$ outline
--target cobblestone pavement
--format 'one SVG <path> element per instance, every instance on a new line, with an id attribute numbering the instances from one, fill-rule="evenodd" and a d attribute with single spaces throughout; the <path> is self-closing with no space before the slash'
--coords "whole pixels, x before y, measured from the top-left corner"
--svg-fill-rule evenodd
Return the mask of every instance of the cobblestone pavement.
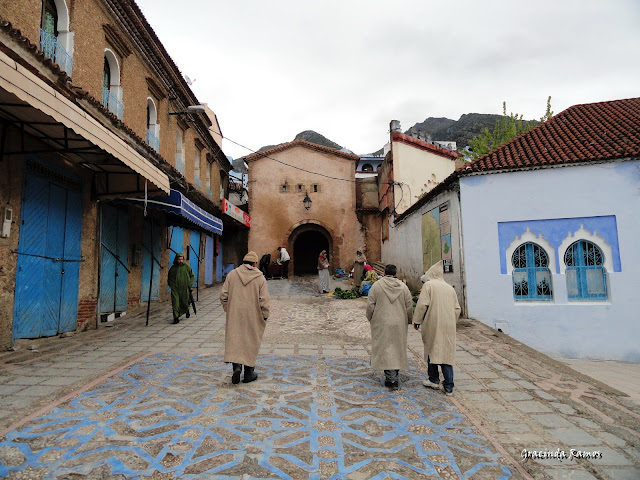
<path id="1" fill-rule="evenodd" d="M 314 278 L 269 281 L 272 309 L 257 367 L 259 381 L 250 384 L 230 385 L 230 367 L 223 363 L 224 315 L 218 301 L 219 286 L 200 292 L 199 315 L 171 326 L 169 304 L 153 305 L 150 326 L 144 327 L 144 315 L 121 318 L 100 329 L 69 336 L 18 342 L 19 351 L 0 354 L 0 478 L 294 478 L 465 478 L 640 479 L 640 405 L 623 394 L 477 322 L 463 319 L 459 323 L 455 397 L 449 397 L 420 385 L 425 372 L 419 332 L 409 331 L 410 370 L 401 375 L 401 390 L 392 393 L 382 386 L 382 374 L 369 369 L 369 326 L 363 314 L 367 299 L 339 300 L 316 295 Z M 524 449 L 550 456 L 580 452 L 601 452 L 594 458 L 520 458 Z"/>

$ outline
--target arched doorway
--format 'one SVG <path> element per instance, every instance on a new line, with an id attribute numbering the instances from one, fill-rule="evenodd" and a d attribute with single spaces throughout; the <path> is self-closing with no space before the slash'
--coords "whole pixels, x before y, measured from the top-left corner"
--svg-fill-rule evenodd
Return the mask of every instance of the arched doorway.
<path id="1" fill-rule="evenodd" d="M 317 274 L 317 262 L 320 251 L 327 250 L 329 261 L 332 262 L 332 241 L 331 236 L 326 229 L 319 225 L 315 224 L 304 224 L 295 229 L 290 236 L 289 243 L 292 254 L 293 273 L 296 275 L 313 274 Z"/>

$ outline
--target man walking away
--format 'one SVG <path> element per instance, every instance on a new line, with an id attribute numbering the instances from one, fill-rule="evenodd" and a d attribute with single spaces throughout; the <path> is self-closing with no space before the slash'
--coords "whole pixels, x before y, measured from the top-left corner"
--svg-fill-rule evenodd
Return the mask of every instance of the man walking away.
<path id="1" fill-rule="evenodd" d="M 283 266 L 283 270 L 285 278 L 288 278 L 289 269 L 290 257 L 287 251 L 284 247 L 278 247 L 278 251 L 280 252 L 280 259 L 281 263 Z"/>
<path id="2" fill-rule="evenodd" d="M 371 367 L 378 370 L 384 370 L 385 376 L 385 386 L 396 391 L 399 387 L 398 375 L 400 370 L 407 370 L 407 330 L 412 317 L 412 297 L 408 288 L 403 282 L 396 278 L 397 269 L 395 265 L 390 264 L 385 266 L 385 276 L 372 285 L 369 291 L 366 315 L 370 323 L 372 347 L 371 354 Z"/>
<path id="3" fill-rule="evenodd" d="M 176 253 L 173 264 L 168 273 L 168 284 L 171 290 L 171 297 L 173 312 L 173 324 L 179 324 L 179 317 L 184 313 L 188 319 L 190 315 L 189 312 L 190 288 L 193 284 L 195 280 L 195 276 L 193 271 L 189 265 L 184 263 L 184 257 L 182 253 Z"/>
<path id="4" fill-rule="evenodd" d="M 445 395 L 453 395 L 453 366 L 455 362 L 456 336 L 456 323 L 461 311 L 455 290 L 443 279 L 443 262 L 440 261 L 429 268 L 425 275 L 425 282 L 418 300 L 413 319 L 414 328 L 418 330 L 423 323 L 422 336 L 424 348 L 424 357 L 428 367 L 428 379 L 423 381 L 423 385 L 430 388 L 439 389 L 440 385 L 438 366 L 439 364 L 444 378 L 443 385 Z"/>
<path id="5" fill-rule="evenodd" d="M 257 254 L 251 251 L 243 258 L 243 264 L 228 274 L 221 290 L 220 300 L 226 314 L 225 345 L 224 361 L 233 365 L 232 383 L 237 385 L 240 381 L 240 375 L 244 364 L 244 376 L 243 383 L 248 383 L 254 381 L 258 378 L 254 371 L 258 354 L 269 313 L 269 305 L 270 301 L 265 277 L 257 267 L 258 259 Z"/>

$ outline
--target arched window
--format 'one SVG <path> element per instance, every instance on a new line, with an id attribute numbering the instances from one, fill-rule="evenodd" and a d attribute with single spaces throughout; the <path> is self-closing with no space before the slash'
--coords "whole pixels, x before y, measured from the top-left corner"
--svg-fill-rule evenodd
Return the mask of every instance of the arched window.
<path id="1" fill-rule="evenodd" d="M 367 163 L 362 166 L 362 171 L 365 172 L 372 172 L 373 170 L 373 168 L 371 164 Z"/>
<path id="2" fill-rule="evenodd" d="M 565 275 L 566 275 L 568 298 L 576 300 L 607 299 L 605 268 L 603 269 L 604 257 L 599 247 L 593 243 L 585 240 L 580 240 L 570 245 L 565 252 L 564 260 L 566 267 Z"/>
<path id="3" fill-rule="evenodd" d="M 112 51 L 106 48 L 105 52 L 103 68 L 102 91 L 103 95 L 102 100 L 103 105 L 120 119 L 122 119 L 123 115 L 124 106 L 121 100 L 122 94 L 120 83 L 120 68 L 117 60 Z"/>
<path id="4" fill-rule="evenodd" d="M 68 11 L 64 0 L 42 0 L 40 32 L 40 47 L 46 58 L 50 59 L 58 65 L 67 75 L 71 76 L 73 63 L 72 55 L 73 45 L 73 35 L 69 30 Z"/>
<path id="5" fill-rule="evenodd" d="M 147 99 L 147 125 L 146 136 L 147 144 L 159 152 L 159 125 L 157 122 L 157 109 L 154 101 L 149 96 Z"/>
<path id="6" fill-rule="evenodd" d="M 552 296 L 551 275 L 548 266 L 549 261 L 546 251 L 538 245 L 531 242 L 527 242 L 519 246 L 512 255 L 513 273 L 514 297 L 515 301 L 530 300 L 551 300 Z"/>

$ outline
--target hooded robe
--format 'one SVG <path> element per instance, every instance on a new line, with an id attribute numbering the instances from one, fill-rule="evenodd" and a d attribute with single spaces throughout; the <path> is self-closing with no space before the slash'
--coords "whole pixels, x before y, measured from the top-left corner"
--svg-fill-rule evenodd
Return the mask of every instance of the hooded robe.
<path id="1" fill-rule="evenodd" d="M 190 289 L 195 280 L 195 276 L 191 267 L 186 263 L 178 265 L 178 258 L 183 257 L 182 253 L 176 253 L 173 264 L 168 273 L 168 284 L 171 289 L 171 299 L 173 311 L 173 317 L 178 318 L 189 311 Z"/>
<path id="2" fill-rule="evenodd" d="M 371 367 L 378 370 L 407 370 L 407 336 L 408 324 L 412 317 L 412 296 L 407 286 L 397 278 L 385 276 L 378 280 L 369 290 L 366 314 L 367 318 L 370 322 L 372 347 L 371 354 Z"/>
<path id="3" fill-rule="evenodd" d="M 225 350 L 224 361 L 241 364 L 252 367 L 255 365 L 269 313 L 269 306 L 270 302 L 266 279 L 259 269 L 250 265 L 244 264 L 229 273 L 226 278 L 221 291 L 220 298 L 223 308 L 226 313 Z"/>
<path id="4" fill-rule="evenodd" d="M 456 292 L 443 278 L 443 264 L 441 260 L 429 268 L 425 275 L 426 282 L 423 287 L 417 303 L 413 319 L 413 324 L 423 324 L 421 331 L 424 348 L 424 359 L 434 364 L 442 364 L 455 365 L 456 337 L 456 323 L 461 311 Z"/>

